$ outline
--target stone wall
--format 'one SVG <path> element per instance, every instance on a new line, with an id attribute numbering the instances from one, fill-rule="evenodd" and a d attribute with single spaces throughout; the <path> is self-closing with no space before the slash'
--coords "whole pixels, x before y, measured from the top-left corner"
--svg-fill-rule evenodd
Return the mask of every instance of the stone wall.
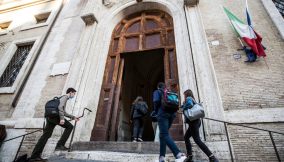
<path id="1" fill-rule="evenodd" d="M 259 58 L 257 62 L 253 63 L 245 63 L 246 57 L 243 51 L 237 51 L 241 46 L 226 17 L 222 10 L 221 5 L 225 6 L 240 18 L 245 21 L 245 1 L 227 1 L 220 0 L 216 1 L 201 1 L 199 6 L 205 29 L 212 57 L 224 107 L 225 110 L 259 108 L 269 108 L 284 107 L 284 58 L 282 54 L 284 49 L 284 42 L 278 32 L 263 6 L 260 0 L 248 1 L 250 10 L 256 31 L 263 37 L 263 45 L 268 48 L 266 51 L 267 55 L 266 59 L 269 69 L 266 65 L 263 58 Z M 236 53 L 241 53 L 242 58 L 238 60 L 234 59 L 232 55 Z M 216 46 L 212 45 L 212 41 L 219 41 L 220 45 Z"/>
<path id="2" fill-rule="evenodd" d="M 229 125 L 228 128 L 233 149 L 236 161 L 259 161 L 263 162 L 268 161 L 272 162 L 273 161 L 278 161 L 268 132 L 237 126 Z M 284 123 L 271 123 L 269 124 L 246 124 L 249 126 L 280 132 L 284 132 Z M 273 137 L 279 154 L 282 161 L 284 160 L 284 135 L 277 134 L 273 133 Z"/>

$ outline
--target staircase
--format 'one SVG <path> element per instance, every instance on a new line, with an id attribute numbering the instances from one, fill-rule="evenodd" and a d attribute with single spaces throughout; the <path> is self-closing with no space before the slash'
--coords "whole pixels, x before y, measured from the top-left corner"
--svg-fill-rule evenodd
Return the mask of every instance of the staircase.
<path id="1" fill-rule="evenodd" d="M 62 162 L 66 161 L 75 162 L 86 162 L 90 161 L 101 162 L 153 162 L 158 159 L 159 153 L 159 143 L 153 142 L 93 142 L 77 142 L 73 144 L 72 152 L 56 152 L 56 156 L 49 158 L 50 162 Z M 206 144 L 216 152 L 218 157 L 222 161 L 230 161 L 230 156 L 228 151 L 228 147 L 223 147 L 226 142 L 207 142 Z M 195 145 L 193 145 L 195 162 L 204 162 L 208 160 L 205 154 Z M 167 162 L 174 162 L 174 158 L 170 151 L 171 150 L 167 150 L 166 158 Z M 185 147 L 184 142 L 176 142 L 179 148 L 185 153 Z M 216 145 L 222 146 L 217 150 L 218 146 Z"/>

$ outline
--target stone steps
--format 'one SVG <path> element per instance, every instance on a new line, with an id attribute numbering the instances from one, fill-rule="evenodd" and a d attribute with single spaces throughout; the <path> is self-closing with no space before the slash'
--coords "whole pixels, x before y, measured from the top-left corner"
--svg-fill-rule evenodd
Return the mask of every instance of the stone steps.
<path id="1" fill-rule="evenodd" d="M 110 162 L 153 162 L 157 160 L 159 155 L 159 143 L 155 142 L 93 142 L 75 142 L 72 146 L 72 152 L 56 152 L 56 156 L 49 158 L 50 162 L 68 161 L 73 162 L 87 162 L 90 160 L 101 162 L 99 161 Z M 222 162 L 230 161 L 229 150 L 226 141 L 219 142 L 206 142 L 206 143 L 218 157 Z M 209 160 L 204 153 L 194 144 L 193 146 L 194 156 L 195 162 L 204 162 Z M 169 150 L 167 150 L 167 162 L 174 162 L 175 159 Z M 184 142 L 181 141 L 176 143 L 182 151 L 182 152 L 186 152 Z"/>
<path id="2" fill-rule="evenodd" d="M 148 154 L 128 153 L 119 152 L 99 151 L 75 151 L 71 152 L 56 152 L 57 156 L 56 156 L 49 158 L 48 162 L 92 162 L 141 162 L 154 162 L 159 159 L 158 158 L 158 154 Z M 175 161 L 174 157 L 170 154 L 166 154 L 166 162 L 173 162 Z M 195 162 L 206 162 L 209 160 L 204 159 L 202 160 L 195 160 Z"/>

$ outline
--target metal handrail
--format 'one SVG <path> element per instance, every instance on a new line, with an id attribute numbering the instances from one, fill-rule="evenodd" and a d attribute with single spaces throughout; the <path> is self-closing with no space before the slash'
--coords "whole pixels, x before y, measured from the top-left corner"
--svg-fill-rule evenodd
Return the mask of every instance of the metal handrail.
<path id="1" fill-rule="evenodd" d="M 277 148 L 275 144 L 275 142 L 273 138 L 272 133 L 283 135 L 284 135 L 284 133 L 275 131 L 267 130 L 268 129 L 263 129 L 255 127 L 247 126 L 242 124 L 229 122 L 221 120 L 220 120 L 206 117 L 202 119 L 205 119 L 218 122 L 224 123 L 224 125 L 226 133 L 228 143 L 231 159 L 232 162 L 234 162 L 234 160 L 231 146 L 230 141 L 229 134 L 227 128 L 227 124 L 234 125 L 242 127 L 244 127 L 257 130 L 268 132 L 274 148 L 278 161 L 281 162 L 281 161 Z M 41 131 L 44 129 L 39 129 L 32 132 L 31 132 L 18 136 L 5 140 L 1 142 L 0 143 L 2 144 L 9 141 L 22 137 L 22 139 L 17 151 L 16 155 L 14 159 L 14 161 L 15 161 L 17 157 L 23 142 L 26 135 L 33 134 L 37 132 Z M 70 142 L 69 149 L 68 151 L 71 151 L 71 147 L 73 140 L 74 135 L 77 122 L 75 122 L 74 128 L 72 134 Z M 79 117 L 77 118 L 80 118 L 84 116 L 85 109 L 86 110 L 90 111 L 88 112 L 92 112 L 90 109 L 86 108 L 84 108 L 82 115 Z M 69 121 L 71 121 L 70 119 Z"/>
<path id="2" fill-rule="evenodd" d="M 17 157 L 19 152 L 24 140 L 25 136 L 30 135 L 28 134 L 33 134 L 37 132 L 44 130 L 42 129 L 37 129 L 37 130 L 18 136 L 5 140 L 1 142 L 0 141 L 1 145 L 6 142 L 14 140 L 22 137 L 20 144 L 17 150 L 17 152 L 15 156 L 14 161 L 15 161 Z M 71 146 L 73 139 L 76 126 L 76 122 L 77 124 L 76 120 L 75 123 L 71 138 L 70 142 L 70 146 Z M 82 115 L 77 118 L 80 118 L 84 117 L 85 111 L 85 110 L 89 110 L 87 111 L 92 112 L 90 109 L 86 108 L 84 108 L 83 111 Z M 67 121 L 72 121 L 73 119 L 69 120 Z M 70 152 L 70 149 L 69 150 Z"/>
<path id="3" fill-rule="evenodd" d="M 281 132 L 273 131 L 265 129 L 263 129 L 255 127 L 248 126 L 238 123 L 234 123 L 221 120 L 214 119 L 206 117 L 203 119 L 207 119 L 210 120 L 224 123 L 228 124 L 235 125 L 243 127 L 245 127 L 249 128 L 263 131 L 270 132 L 278 134 L 284 135 L 284 131 L 283 133 Z"/>
<path id="4" fill-rule="evenodd" d="M 208 117 L 204 117 L 206 118 L 202 118 L 205 119 L 210 120 L 218 122 L 224 123 L 225 130 L 227 138 L 229 148 L 231 159 L 232 162 L 234 162 L 233 154 L 232 152 L 232 148 L 230 143 L 229 132 L 228 134 L 227 124 L 234 125 L 242 127 L 244 127 L 257 130 L 268 132 L 275 152 L 277 158 L 279 162 L 281 162 L 280 156 L 278 152 L 277 148 L 275 144 L 275 141 L 274 141 L 272 133 L 283 135 L 284 135 L 284 133 L 275 131 L 273 131 L 265 129 L 257 128 L 258 127 L 247 126 L 242 124 L 229 122 L 221 120 L 209 118 Z"/>

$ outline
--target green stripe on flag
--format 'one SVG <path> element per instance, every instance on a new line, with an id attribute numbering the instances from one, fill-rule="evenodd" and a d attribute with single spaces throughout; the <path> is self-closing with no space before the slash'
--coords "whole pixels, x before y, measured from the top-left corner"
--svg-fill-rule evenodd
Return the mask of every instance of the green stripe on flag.
<path id="1" fill-rule="evenodd" d="M 229 18 L 229 19 L 233 21 L 234 19 L 234 21 L 238 21 L 238 22 L 243 24 L 245 23 L 238 18 L 231 12 L 227 9 L 228 8 L 223 7 L 225 12 Z"/>
<path id="2" fill-rule="evenodd" d="M 228 8 L 223 7 L 224 11 L 230 20 L 231 21 L 236 21 L 242 24 L 244 24 L 243 21 L 242 21 L 238 18 L 231 12 L 227 9 Z M 232 23 L 231 24 L 233 29 L 238 36 L 239 38 L 240 36 L 240 35 L 237 31 Z"/>

